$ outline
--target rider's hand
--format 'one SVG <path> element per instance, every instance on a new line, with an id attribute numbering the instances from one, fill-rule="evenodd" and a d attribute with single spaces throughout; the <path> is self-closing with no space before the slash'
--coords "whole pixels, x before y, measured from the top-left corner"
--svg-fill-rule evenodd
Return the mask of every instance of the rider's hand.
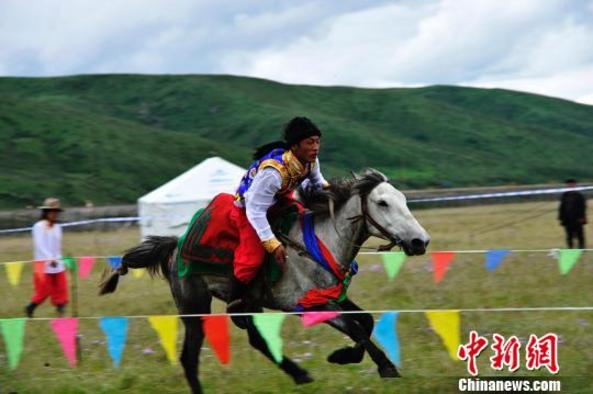
<path id="1" fill-rule="evenodd" d="M 273 254 L 276 261 L 279 264 L 283 271 L 285 270 L 286 266 L 287 256 L 286 251 L 283 245 L 279 245 L 274 251 Z"/>
<path id="2" fill-rule="evenodd" d="M 56 261 L 51 261 L 50 263 L 50 267 L 55 268 L 56 268 L 58 264 L 57 263 Z"/>

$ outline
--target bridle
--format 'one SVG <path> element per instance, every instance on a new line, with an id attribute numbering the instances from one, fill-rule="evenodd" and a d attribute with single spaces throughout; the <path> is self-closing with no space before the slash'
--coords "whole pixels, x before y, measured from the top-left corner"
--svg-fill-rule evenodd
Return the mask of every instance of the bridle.
<path id="1" fill-rule="evenodd" d="M 402 241 L 398 236 L 393 236 L 382 226 L 369 214 L 368 209 L 367 196 L 360 195 L 361 201 L 361 210 L 362 214 L 349 218 L 353 223 L 358 221 L 363 220 L 367 228 L 369 223 L 378 230 L 381 235 L 391 242 L 385 245 L 381 245 L 376 248 L 379 252 L 391 250 L 395 246 L 402 246 Z M 369 248 L 359 245 L 360 248 L 374 249 L 373 248 Z"/>
<path id="2" fill-rule="evenodd" d="M 393 236 L 368 213 L 367 199 L 368 195 L 359 195 L 361 202 L 361 214 L 346 218 L 353 223 L 355 223 L 361 220 L 367 228 L 369 223 L 381 233 L 381 235 L 391 242 L 385 245 L 381 245 L 376 248 L 372 248 L 357 244 L 351 241 L 347 241 L 353 246 L 360 249 L 376 250 L 380 252 L 390 250 L 395 246 L 402 246 L 402 241 L 398 236 Z M 276 233 L 279 239 L 285 244 L 296 250 L 299 256 L 308 258 L 313 261 L 317 261 L 301 243 L 293 240 L 285 234 L 279 231 Z M 334 200 L 330 197 L 328 200 L 330 216 L 336 233 L 341 237 L 341 234 L 337 227 L 334 212 Z"/>
<path id="3" fill-rule="evenodd" d="M 394 246 L 402 246 L 402 241 L 398 236 L 393 236 L 370 215 L 368 211 L 367 195 L 359 195 L 361 202 L 361 214 L 346 218 L 354 224 L 362 219 L 367 228 L 369 223 L 378 230 L 382 236 L 391 242 L 385 245 L 381 245 L 376 248 L 364 247 L 366 246 L 355 244 L 354 242 L 350 241 L 352 245 L 358 248 L 373 250 L 377 250 L 379 252 L 391 250 Z M 340 237 L 341 235 L 336 224 L 334 212 L 334 202 L 330 197 L 328 201 L 331 219 L 335 230 Z"/>

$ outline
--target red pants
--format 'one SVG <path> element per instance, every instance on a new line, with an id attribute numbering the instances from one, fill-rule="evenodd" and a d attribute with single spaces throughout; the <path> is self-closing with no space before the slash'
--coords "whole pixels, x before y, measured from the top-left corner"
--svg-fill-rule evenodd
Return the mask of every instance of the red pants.
<path id="1" fill-rule="evenodd" d="M 35 292 L 30 302 L 37 304 L 41 304 L 47 297 L 51 297 L 51 302 L 54 306 L 67 304 L 68 300 L 68 289 L 67 284 L 66 271 L 55 274 L 50 274 L 46 273 L 34 275 L 34 286 Z"/>
<path id="2" fill-rule="evenodd" d="M 266 252 L 262 245 L 258 235 L 255 230 L 249 222 L 244 208 L 234 207 L 230 214 L 230 219 L 233 225 L 238 229 L 239 235 L 239 244 L 234 253 L 234 260 L 233 267 L 235 277 L 244 283 L 248 283 L 255 277 L 263 263 Z"/>

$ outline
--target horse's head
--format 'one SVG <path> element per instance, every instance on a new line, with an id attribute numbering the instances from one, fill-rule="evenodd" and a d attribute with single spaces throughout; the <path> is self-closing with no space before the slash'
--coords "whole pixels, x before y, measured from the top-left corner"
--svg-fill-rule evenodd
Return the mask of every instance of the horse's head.
<path id="1" fill-rule="evenodd" d="M 407 255 L 423 255 L 430 241 L 430 236 L 418 222 L 407 207 L 405 195 L 388 182 L 388 178 L 377 170 L 366 170 L 362 177 L 354 175 L 361 182 L 358 187 L 361 196 L 363 216 L 369 233 L 374 236 L 392 241 L 391 247 L 399 245 Z M 365 189 L 365 180 L 372 180 Z"/>

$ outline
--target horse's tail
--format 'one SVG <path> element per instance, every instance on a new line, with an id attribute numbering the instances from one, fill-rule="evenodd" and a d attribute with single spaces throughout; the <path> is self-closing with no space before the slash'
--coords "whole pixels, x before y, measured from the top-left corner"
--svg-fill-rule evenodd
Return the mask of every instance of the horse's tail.
<path id="1" fill-rule="evenodd" d="M 169 281 L 170 274 L 169 260 L 178 243 L 178 238 L 171 236 L 149 236 L 147 239 L 138 245 L 126 251 L 122 258 L 121 267 L 117 269 L 113 269 L 106 271 L 99 285 L 100 288 L 99 295 L 113 293 L 116 289 L 120 275 L 125 275 L 129 268 L 135 269 L 140 268 L 146 268 L 149 273 L 152 277 L 161 275 Z"/>

